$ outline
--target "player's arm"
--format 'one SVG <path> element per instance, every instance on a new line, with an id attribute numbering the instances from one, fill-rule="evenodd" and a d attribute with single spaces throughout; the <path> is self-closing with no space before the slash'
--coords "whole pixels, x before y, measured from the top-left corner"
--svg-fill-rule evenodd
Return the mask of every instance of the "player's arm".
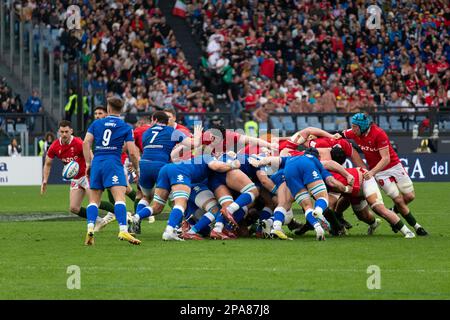
<path id="1" fill-rule="evenodd" d="M 366 166 L 358 152 L 352 147 L 352 148 L 351 160 L 354 164 L 357 168 L 358 167 L 366 168 Z"/>
<path id="2" fill-rule="evenodd" d="M 235 159 L 235 160 L 228 162 L 224 162 L 217 160 L 213 160 L 208 163 L 208 167 L 212 170 L 218 172 L 224 173 L 234 169 L 238 169 L 240 168 L 240 164 L 239 160 Z"/>
<path id="3" fill-rule="evenodd" d="M 88 176 L 90 175 L 90 171 L 91 163 L 93 157 L 91 152 L 93 143 L 94 141 L 94 137 L 92 133 L 88 132 L 87 131 L 85 138 L 83 142 L 83 154 L 85 159 L 86 165 L 86 175 Z"/>
<path id="4" fill-rule="evenodd" d="M 353 189 L 353 186 L 345 186 L 339 181 L 332 176 L 331 175 L 326 178 L 325 177 L 325 181 L 328 186 L 342 193 L 351 193 Z"/>
<path id="5" fill-rule="evenodd" d="M 264 171 L 260 170 L 259 169 L 256 173 L 256 175 L 259 180 L 264 188 L 270 192 L 274 189 L 275 185 L 274 183 L 268 176 Z"/>
<path id="6" fill-rule="evenodd" d="M 332 135 L 326 131 L 323 130 L 318 128 L 312 127 L 308 127 L 306 128 L 301 130 L 294 134 L 291 138 L 292 141 L 297 141 L 295 142 L 301 145 L 304 144 L 307 140 L 308 136 L 313 135 L 319 137 L 324 137 L 334 139 L 338 137 L 336 135 Z"/>
<path id="7" fill-rule="evenodd" d="M 277 150 L 278 148 L 278 144 L 276 143 L 271 143 L 262 139 L 245 135 L 240 135 L 239 138 L 239 143 L 244 145 L 249 144 L 261 147 L 265 147 L 273 150 Z"/>
<path id="8" fill-rule="evenodd" d="M 125 144 L 128 151 L 129 157 L 132 164 L 135 169 L 136 174 L 139 175 L 139 169 L 140 153 L 138 148 L 135 144 L 134 141 L 126 141 L 126 144 Z"/>
<path id="9" fill-rule="evenodd" d="M 252 157 L 251 156 L 248 160 L 251 165 L 255 167 L 261 167 L 270 165 L 271 166 L 280 167 L 281 163 L 282 164 L 284 157 L 272 156 L 268 156 L 270 157 L 265 157 L 259 160 Z"/>
<path id="10" fill-rule="evenodd" d="M 368 180 L 379 172 L 384 170 L 383 169 L 390 163 L 390 158 L 389 147 L 387 146 L 379 150 L 379 154 L 380 152 L 381 159 L 374 168 L 364 173 L 364 177 L 367 181 Z"/>
<path id="11" fill-rule="evenodd" d="M 347 172 L 343 166 L 336 162 L 332 160 L 323 160 L 325 161 L 321 161 L 321 162 L 325 169 L 329 170 L 330 171 L 336 172 L 340 174 L 347 179 L 347 181 L 349 185 L 353 185 L 354 183 L 354 178 L 351 174 Z"/>
<path id="12" fill-rule="evenodd" d="M 43 171 L 43 178 L 41 186 L 41 194 L 44 194 L 46 191 L 48 181 L 48 177 L 49 177 L 53 159 L 51 158 L 47 155 L 45 161 Z"/>

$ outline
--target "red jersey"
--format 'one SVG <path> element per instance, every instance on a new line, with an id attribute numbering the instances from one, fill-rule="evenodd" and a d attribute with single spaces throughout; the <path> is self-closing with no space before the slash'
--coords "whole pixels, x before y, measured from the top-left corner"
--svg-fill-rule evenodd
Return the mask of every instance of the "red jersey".
<path id="1" fill-rule="evenodd" d="M 151 127 L 151 125 L 149 124 L 145 124 L 141 126 L 134 129 L 134 133 L 135 143 L 141 152 L 142 154 L 143 150 L 142 139 L 144 133 L 147 129 Z"/>
<path id="2" fill-rule="evenodd" d="M 360 175 L 359 173 L 361 168 L 346 168 L 345 170 L 349 173 L 354 177 L 354 183 L 352 191 L 351 196 L 356 197 L 360 196 L 361 184 Z M 334 178 L 346 186 L 348 186 L 347 180 L 345 177 L 338 173 L 333 171 L 330 171 Z"/>
<path id="3" fill-rule="evenodd" d="M 188 137 L 192 137 L 192 135 L 189 129 L 186 127 L 178 123 L 177 122 L 174 128 L 176 130 L 180 131 L 186 135 Z"/>
<path id="4" fill-rule="evenodd" d="M 293 142 L 289 140 L 282 140 L 279 144 L 279 149 L 280 153 L 283 149 L 290 149 L 297 150 L 299 144 Z"/>
<path id="5" fill-rule="evenodd" d="M 86 171 L 86 166 L 85 159 L 83 153 L 83 142 L 81 138 L 72 136 L 70 139 L 68 144 L 62 144 L 61 139 L 58 139 L 53 142 L 47 152 L 47 156 L 51 159 L 58 158 L 66 165 L 72 161 L 76 161 L 79 165 L 79 171 L 77 175 L 72 179 L 78 179 L 84 176 Z"/>
<path id="6" fill-rule="evenodd" d="M 215 150 L 216 152 L 221 151 L 225 152 L 227 151 L 234 150 L 238 143 L 239 139 L 241 135 L 236 132 L 226 130 L 225 137 L 222 142 L 222 146 L 223 150 Z M 209 145 L 213 142 L 212 140 L 213 138 L 211 133 L 209 132 L 204 132 L 202 138 L 202 144 L 205 145 Z"/>
<path id="7" fill-rule="evenodd" d="M 261 151 L 259 146 L 252 144 L 247 144 L 243 150 L 243 153 L 247 155 L 255 154 L 259 154 Z"/>
<path id="8" fill-rule="evenodd" d="M 126 152 L 122 152 L 121 157 L 121 161 L 122 165 L 124 165 L 127 158 L 128 158 L 128 154 Z"/>
<path id="9" fill-rule="evenodd" d="M 323 137 L 322 138 L 318 138 L 307 142 L 308 146 L 308 147 L 321 148 L 331 148 L 335 146 L 336 145 L 340 145 L 347 157 L 351 157 L 352 155 L 353 149 L 351 144 L 347 140 L 340 138 L 342 139 L 334 139 Z"/>
<path id="10" fill-rule="evenodd" d="M 380 156 L 379 150 L 389 148 L 390 160 L 389 164 L 382 170 L 388 169 L 400 163 L 397 153 L 395 152 L 385 131 L 374 124 L 372 124 L 369 129 L 367 133 L 359 137 L 355 135 L 351 129 L 345 130 L 343 133 L 346 138 L 352 139 L 356 142 L 363 152 L 368 164 L 368 167 L 371 169 L 377 165 L 381 159 L 381 154 Z"/>

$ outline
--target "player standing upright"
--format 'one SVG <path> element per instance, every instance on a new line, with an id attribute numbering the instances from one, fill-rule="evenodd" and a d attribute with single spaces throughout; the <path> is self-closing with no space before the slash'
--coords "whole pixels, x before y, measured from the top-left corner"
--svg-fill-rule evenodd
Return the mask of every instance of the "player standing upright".
<path id="1" fill-rule="evenodd" d="M 414 200 L 415 196 L 413 184 L 392 146 L 386 132 L 373 123 L 367 114 L 357 113 L 352 118 L 351 122 L 352 126 L 351 129 L 345 130 L 342 134 L 347 138 L 352 139 L 356 142 L 363 152 L 368 164 L 369 170 L 364 173 L 364 179 L 368 180 L 374 176 L 380 186 L 389 197 L 394 201 L 396 211 L 401 213 L 405 219 L 416 231 L 417 235 L 424 236 L 428 234 L 424 228 L 416 221 L 407 204 Z"/>
<path id="2" fill-rule="evenodd" d="M 71 122 L 63 119 L 59 124 L 58 132 L 60 136 L 57 140 L 54 141 L 47 152 L 44 166 L 42 183 L 41 188 L 41 195 L 46 192 L 48 180 L 53 160 L 55 157 L 60 159 L 65 165 L 75 160 L 79 165 L 79 173 L 71 180 L 70 189 L 70 211 L 75 214 L 83 218 L 87 217 L 85 208 L 81 206 L 85 194 L 90 192 L 88 179 L 86 177 L 86 170 L 85 161 L 83 153 L 83 141 L 78 137 L 74 137 Z M 108 211 L 114 211 L 114 207 L 109 203 L 105 201 L 101 201 L 99 208 Z M 97 222 L 103 221 L 99 217 Z"/>
<path id="3" fill-rule="evenodd" d="M 87 208 L 87 233 L 85 245 L 94 245 L 94 223 L 98 214 L 98 207 L 104 188 L 110 188 L 115 201 L 114 207 L 116 218 L 119 224 L 120 231 L 118 237 L 122 240 L 126 240 L 132 244 L 140 244 L 140 240 L 134 238 L 127 230 L 127 214 L 125 200 L 125 196 L 127 181 L 121 161 L 121 155 L 124 144 L 129 152 L 131 161 L 138 175 L 139 167 L 138 168 L 139 156 L 134 141 L 132 128 L 119 118 L 123 105 L 123 101 L 119 98 L 112 98 L 108 99 L 108 117 L 94 121 L 88 129 L 83 144 L 83 150 L 86 162 L 86 168 L 91 184 L 90 203 Z M 94 145 L 94 158 L 92 161 L 91 152 L 92 145 Z"/>

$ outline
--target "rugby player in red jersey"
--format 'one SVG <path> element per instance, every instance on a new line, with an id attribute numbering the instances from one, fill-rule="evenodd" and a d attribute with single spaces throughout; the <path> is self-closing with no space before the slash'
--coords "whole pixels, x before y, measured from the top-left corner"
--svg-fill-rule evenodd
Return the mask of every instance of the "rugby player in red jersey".
<path id="1" fill-rule="evenodd" d="M 176 130 L 180 131 L 186 135 L 188 137 L 192 137 L 192 134 L 188 128 L 176 122 L 176 112 L 174 108 L 167 108 L 163 110 L 169 117 L 169 121 L 168 125 L 172 127 Z"/>
<path id="2" fill-rule="evenodd" d="M 58 130 L 60 137 L 54 141 L 47 152 L 43 172 L 43 178 L 41 186 L 41 195 L 46 192 L 48 180 L 53 160 L 55 157 L 60 159 L 65 165 L 75 160 L 79 165 L 79 173 L 71 180 L 70 189 L 70 211 L 75 214 L 83 218 L 86 218 L 86 208 L 81 206 L 84 197 L 86 193 L 90 192 L 88 180 L 86 176 L 86 166 L 82 148 L 83 142 L 81 138 L 73 136 L 73 130 L 70 121 L 64 120 L 60 121 Z M 114 211 L 114 206 L 106 201 L 102 201 L 99 208 L 108 211 L 108 214 Z M 97 222 L 103 222 L 103 218 L 98 217 Z"/>
<path id="3" fill-rule="evenodd" d="M 392 146 L 386 132 L 371 121 L 370 117 L 363 113 L 357 113 L 352 117 L 351 124 L 351 129 L 343 131 L 343 136 L 349 139 L 353 139 L 361 149 L 367 161 L 369 170 L 364 173 L 364 179 L 369 180 L 374 176 L 380 186 L 384 191 L 394 202 L 394 211 L 401 213 L 405 219 L 415 230 L 417 235 L 424 236 L 428 234 L 426 230 L 416 221 L 407 204 L 414 200 L 415 196 L 413 184 Z"/>
<path id="4" fill-rule="evenodd" d="M 353 168 L 345 168 L 344 174 L 328 168 L 331 174 L 339 181 L 345 185 L 347 185 L 348 178 L 344 175 L 349 174 L 353 177 L 352 194 L 342 194 L 349 200 L 352 205 L 353 210 L 359 219 L 369 224 L 368 233 L 371 236 L 379 224 L 379 219 L 375 219 L 368 206 L 378 215 L 382 217 L 398 230 L 407 238 L 414 238 L 415 236 L 395 213 L 385 207 L 381 193 L 374 178 L 365 179 L 364 175 L 367 171 L 367 169 L 359 167 Z M 340 148 L 334 147 L 331 152 L 333 160 L 337 163 L 342 165 L 346 159 L 346 153 Z M 340 194 L 330 193 L 330 207 L 333 207 L 337 204 Z M 324 165 L 327 168 L 326 162 Z"/>

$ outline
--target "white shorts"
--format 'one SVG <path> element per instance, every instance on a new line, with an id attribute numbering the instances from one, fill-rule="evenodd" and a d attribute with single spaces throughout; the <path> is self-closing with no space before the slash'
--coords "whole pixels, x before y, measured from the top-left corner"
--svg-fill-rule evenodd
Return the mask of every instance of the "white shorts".
<path id="1" fill-rule="evenodd" d="M 379 185 L 390 198 L 396 198 L 400 193 L 405 194 L 410 193 L 414 191 L 413 183 L 401 163 L 400 163 L 386 170 L 380 172 L 375 175 L 375 179 L 376 179 Z"/>
<path id="2" fill-rule="evenodd" d="M 89 189 L 89 182 L 86 176 L 84 176 L 78 179 L 71 179 L 70 190 L 75 190 L 82 189 L 86 190 Z"/>

